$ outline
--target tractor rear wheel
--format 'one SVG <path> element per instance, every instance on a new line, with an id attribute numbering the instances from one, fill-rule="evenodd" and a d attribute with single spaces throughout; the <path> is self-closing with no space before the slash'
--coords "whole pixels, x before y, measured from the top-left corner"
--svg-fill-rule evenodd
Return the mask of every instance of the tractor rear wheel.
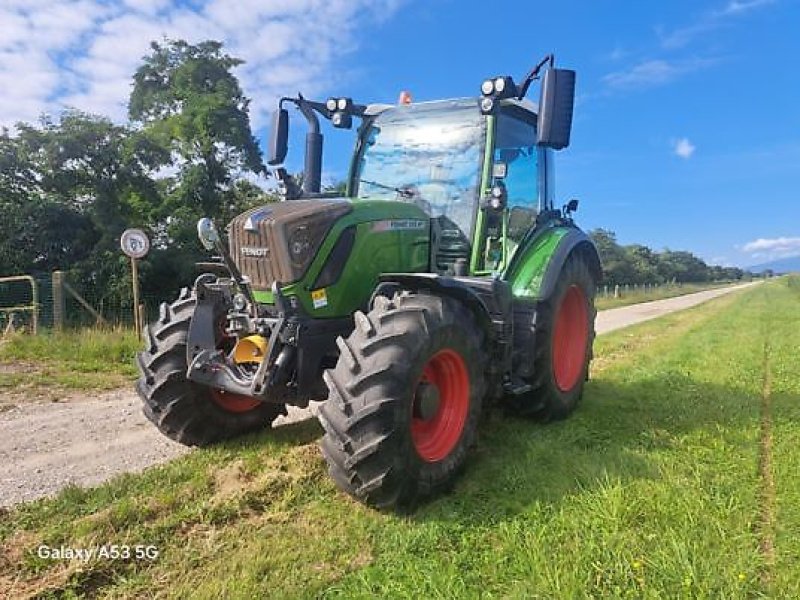
<path id="1" fill-rule="evenodd" d="M 483 336 L 471 312 L 455 299 L 431 295 L 400 292 L 391 299 L 378 296 L 370 313 L 355 313 L 355 329 L 348 339 L 338 338 L 340 357 L 335 368 L 323 374 L 329 390 L 328 399 L 320 410 L 320 419 L 325 431 L 321 447 L 332 477 L 341 489 L 369 505 L 381 508 L 406 508 L 450 485 L 463 465 L 469 448 L 474 444 L 486 384 Z"/>
<path id="2" fill-rule="evenodd" d="M 159 319 L 145 328 L 146 349 L 136 355 L 141 376 L 137 383 L 137 390 L 144 403 L 143 412 L 165 435 L 182 444 L 193 446 L 204 446 L 254 430 L 264 428 L 286 411 L 283 405 L 263 402 L 248 396 L 228 393 L 200 385 L 187 379 L 187 336 L 196 302 L 188 288 L 184 288 L 177 301 L 170 305 L 162 303 Z"/>
<path id="3" fill-rule="evenodd" d="M 533 376 L 529 382 L 533 391 L 511 400 L 511 406 L 517 414 L 535 416 L 544 421 L 558 420 L 567 417 L 576 407 L 583 393 L 584 383 L 587 378 L 595 333 L 594 329 L 596 313 L 594 302 L 596 291 L 596 283 L 586 262 L 579 253 L 572 253 L 564 265 L 558 281 L 550 298 L 539 303 L 536 309 L 533 326 L 535 333 Z"/>

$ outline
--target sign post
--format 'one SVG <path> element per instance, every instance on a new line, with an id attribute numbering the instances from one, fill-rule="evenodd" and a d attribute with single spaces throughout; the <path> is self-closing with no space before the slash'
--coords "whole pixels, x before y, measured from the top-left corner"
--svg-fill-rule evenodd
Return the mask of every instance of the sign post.
<path id="1" fill-rule="evenodd" d="M 150 246 L 150 241 L 146 234 L 140 229 L 127 229 L 123 233 L 120 239 L 121 250 L 131 259 L 134 326 L 140 340 L 144 324 L 140 315 L 138 260 L 144 257 L 148 253 Z"/>

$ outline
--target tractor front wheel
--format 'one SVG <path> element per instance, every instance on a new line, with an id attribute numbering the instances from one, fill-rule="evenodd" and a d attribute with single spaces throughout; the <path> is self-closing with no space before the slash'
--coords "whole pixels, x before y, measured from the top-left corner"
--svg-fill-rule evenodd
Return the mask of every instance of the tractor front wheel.
<path id="1" fill-rule="evenodd" d="M 204 446 L 268 426 L 281 414 L 285 414 L 285 407 L 281 404 L 263 402 L 252 397 L 229 393 L 200 385 L 187 379 L 187 335 L 196 304 L 195 297 L 184 287 L 178 300 L 172 304 L 162 304 L 159 319 L 145 328 L 146 348 L 136 356 L 141 376 L 137 383 L 137 390 L 144 403 L 143 412 L 165 435 L 182 444 L 193 446 Z M 227 341 L 220 336 L 220 345 Z"/>
<path id="2" fill-rule="evenodd" d="M 463 465 L 469 448 L 474 443 L 485 389 L 483 335 L 469 310 L 456 300 L 432 295 L 400 292 L 391 299 L 378 296 L 370 313 L 355 313 L 355 329 L 348 339 L 338 338 L 340 356 L 336 368 L 323 374 L 329 390 L 328 399 L 320 410 L 320 419 L 325 431 L 321 447 L 332 477 L 340 488 L 358 499 L 378 508 L 404 508 L 450 485 Z"/>

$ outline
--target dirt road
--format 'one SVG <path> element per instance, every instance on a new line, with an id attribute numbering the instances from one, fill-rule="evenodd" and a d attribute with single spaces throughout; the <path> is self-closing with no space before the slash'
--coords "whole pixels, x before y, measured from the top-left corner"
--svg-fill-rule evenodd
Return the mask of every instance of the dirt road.
<path id="1" fill-rule="evenodd" d="M 98 484 L 120 473 L 140 471 L 151 465 L 167 461 L 190 450 L 161 435 L 142 415 L 138 398 L 132 389 L 123 389 L 89 398 L 78 395 L 67 396 L 58 402 L 27 402 L 9 407 L 0 394 L 0 417 L 0 507 L 51 495 L 71 483 L 83 486 Z M 604 333 L 695 305 L 752 284 L 747 284 L 603 311 L 597 316 L 597 332 Z M 305 410 L 294 409 L 285 417 L 280 418 L 276 425 L 303 420 L 315 412 L 314 406 Z"/>

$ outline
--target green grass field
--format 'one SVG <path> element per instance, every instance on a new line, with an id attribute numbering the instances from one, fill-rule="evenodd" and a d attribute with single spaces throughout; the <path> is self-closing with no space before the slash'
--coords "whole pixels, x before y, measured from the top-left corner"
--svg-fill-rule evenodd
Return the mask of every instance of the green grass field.
<path id="1" fill-rule="evenodd" d="M 315 444 L 321 430 L 314 421 L 291 425 L 189 455 L 138 475 L 125 475 L 93 490 L 67 489 L 56 498 L 23 505 L 0 516 L 0 595 L 135 597 L 314 597 L 705 598 L 800 597 L 800 380 L 800 279 L 784 279 L 597 339 L 594 375 L 573 418 L 547 426 L 495 415 L 483 425 L 478 447 L 452 493 L 426 504 L 411 516 L 386 515 L 363 507 L 334 490 Z M 106 544 L 155 545 L 160 553 L 156 560 L 53 561 L 36 556 L 39 545 L 85 548 Z"/>
<path id="2" fill-rule="evenodd" d="M 99 390 L 112 389 L 129 384 L 135 376 L 134 355 L 141 345 L 132 329 L 87 329 L 61 332 L 46 332 L 36 336 L 18 334 L 0 342 L 0 391 L 13 391 L 18 394 L 34 391 L 55 394 L 65 390 Z"/>
<path id="3" fill-rule="evenodd" d="M 133 358 L 141 345 L 130 328 L 99 329 L 87 328 L 60 332 L 46 331 L 38 336 L 18 335 L 0 341 L 0 391 L 13 392 L 18 399 L 47 397 L 58 399 L 64 392 L 95 391 L 108 390 L 130 385 L 136 374 Z M 685 284 L 679 287 L 664 287 L 648 292 L 632 292 L 618 299 L 598 297 L 596 303 L 599 310 L 687 294 L 728 285 L 722 284 Z"/>

